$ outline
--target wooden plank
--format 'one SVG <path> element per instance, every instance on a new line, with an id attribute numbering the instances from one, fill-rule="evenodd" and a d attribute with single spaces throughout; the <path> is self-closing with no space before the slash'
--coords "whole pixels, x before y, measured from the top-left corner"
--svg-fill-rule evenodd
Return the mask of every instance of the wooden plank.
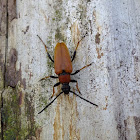
<path id="1" fill-rule="evenodd" d="M 140 26 L 140 12 L 139 10 L 140 4 L 137 0 L 105 1 L 89 1 L 81 0 L 77 1 L 71 0 L 63 1 L 59 0 L 49 1 L 44 0 L 38 1 L 25 0 L 23 1 L 17 0 L 15 6 L 14 2 L 9 4 L 8 9 L 13 10 L 12 14 L 14 18 L 9 17 L 8 28 L 8 46 L 6 56 L 6 65 L 5 90 L 3 95 L 4 103 L 5 118 L 4 139 L 11 139 L 56 140 L 80 140 L 93 140 L 91 139 L 99 140 L 103 139 L 106 140 L 111 139 L 115 140 L 122 139 L 131 139 L 136 140 L 140 138 L 139 131 L 140 113 L 139 108 L 140 104 L 139 97 L 139 79 L 140 71 L 139 67 L 140 63 L 139 59 L 140 49 L 139 50 L 140 42 L 139 38 Z M 65 41 L 72 55 L 77 43 L 87 32 L 89 34 L 82 41 L 78 48 L 76 58 L 73 63 L 74 71 L 94 61 L 93 65 L 82 71 L 72 78 L 78 80 L 78 85 L 83 97 L 99 105 L 100 107 L 96 108 L 71 94 L 69 96 L 62 94 L 52 105 L 39 115 L 38 112 L 42 109 L 50 102 L 49 97 L 51 96 L 53 88 L 51 87 L 58 81 L 49 79 L 39 82 L 40 79 L 49 75 L 54 75 L 53 63 L 47 57 L 44 46 L 37 37 L 37 33 L 47 45 L 49 52 L 53 58 L 53 50 L 57 42 Z M 70 84 L 72 91 L 78 92 L 74 84 Z M 55 89 L 58 94 L 61 88 L 61 86 Z M 17 7 L 17 12 L 15 17 L 15 8 Z"/>

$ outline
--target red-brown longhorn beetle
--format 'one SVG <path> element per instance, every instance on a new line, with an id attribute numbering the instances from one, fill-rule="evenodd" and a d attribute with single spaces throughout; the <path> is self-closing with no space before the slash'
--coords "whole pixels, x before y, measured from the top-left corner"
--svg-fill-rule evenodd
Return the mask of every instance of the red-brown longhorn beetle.
<path id="1" fill-rule="evenodd" d="M 70 75 L 74 75 L 78 73 L 83 69 L 91 65 L 92 63 L 89 64 L 78 70 L 76 70 L 73 74 L 72 71 L 72 62 L 75 58 L 76 54 L 76 51 L 78 47 L 80 42 L 84 37 L 78 42 L 75 50 L 73 54 L 72 60 L 71 60 L 67 46 L 62 42 L 63 43 L 57 43 L 57 44 L 54 51 L 54 61 L 51 57 L 47 50 L 47 47 L 40 37 L 37 35 L 41 41 L 44 45 L 48 56 L 50 60 L 54 63 L 55 73 L 59 76 L 48 76 L 41 79 L 42 80 L 49 78 L 59 78 L 59 82 L 54 85 L 53 88 L 53 93 L 51 97 L 51 99 L 54 95 L 55 91 L 54 92 L 54 87 L 58 86 L 58 85 L 62 84 L 62 89 L 61 87 L 62 92 L 59 93 L 45 108 L 38 113 L 39 115 L 42 112 L 54 102 L 62 93 L 67 94 L 70 92 L 74 94 L 87 102 L 93 105 L 98 106 L 90 101 L 80 96 L 74 92 L 70 90 L 70 88 L 69 83 L 72 82 L 76 83 L 76 87 L 79 93 L 81 94 L 80 90 L 79 90 L 77 81 L 71 79 Z"/>

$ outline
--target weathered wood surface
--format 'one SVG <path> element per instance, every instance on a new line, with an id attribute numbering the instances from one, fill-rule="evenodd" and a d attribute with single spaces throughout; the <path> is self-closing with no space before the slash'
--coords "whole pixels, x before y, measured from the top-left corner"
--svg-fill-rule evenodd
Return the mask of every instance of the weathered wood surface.
<path id="1" fill-rule="evenodd" d="M 23 0 L 0 0 L 0 8 L 2 12 L 0 14 L 0 68 L 0 91 L 4 91 L 1 98 L 3 100 L 2 113 L 3 118 L 1 127 L 3 131 L 1 138 L 5 140 L 56 140 L 119 140 L 140 140 L 140 9 L 140 0 L 109 0 L 105 1 L 83 0 L 68 0 L 64 1 L 60 0 L 40 0 Z M 89 63 L 93 62 L 95 63 L 72 78 L 78 80 L 79 87 L 83 97 L 99 105 L 98 109 L 71 94 L 69 96 L 65 95 L 61 95 L 51 106 L 39 115 L 38 114 L 45 106 L 49 102 L 49 98 L 52 93 L 52 87 L 58 80 L 48 79 L 39 83 L 40 78 L 50 75 L 54 75 L 53 63 L 48 58 L 43 45 L 37 37 L 37 33 L 42 38 L 47 45 L 50 53 L 53 57 L 53 49 L 58 41 L 65 41 L 72 55 L 77 43 L 87 32 L 88 36 L 81 42 L 77 52 L 76 58 L 73 64 L 74 70 L 78 69 Z M 74 84 L 70 84 L 72 89 L 77 92 L 76 88 Z M 56 92 L 59 92 L 60 88 L 56 88 Z M 8 9 L 8 17 L 6 17 L 7 13 Z M 8 38 L 6 41 L 6 35 Z"/>
<path id="2" fill-rule="evenodd" d="M 5 0 L 0 0 L 0 105 L 1 109 L 3 105 L 2 96 L 2 95 L 4 91 L 4 76 L 5 72 L 4 74 L 5 68 L 5 56 L 6 44 L 7 40 L 6 42 L 7 28 L 7 23 L 6 25 L 7 19 L 7 5 L 6 0 L 4 1 Z M 3 125 L 1 119 L 2 121 L 2 117 L 0 112 L 0 122 L 1 120 L 0 127 L 0 138 L 2 137 L 3 133 L 3 129 L 1 129 Z M 2 112 L 2 109 L 1 110 Z"/>

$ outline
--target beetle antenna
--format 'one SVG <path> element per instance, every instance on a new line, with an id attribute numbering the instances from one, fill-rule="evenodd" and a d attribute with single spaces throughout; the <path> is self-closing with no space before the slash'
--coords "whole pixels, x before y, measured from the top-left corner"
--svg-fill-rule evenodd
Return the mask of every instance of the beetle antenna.
<path id="1" fill-rule="evenodd" d="M 79 97 L 85 101 L 93 105 L 98 107 L 99 106 L 86 99 L 80 96 L 74 92 L 73 91 L 69 91 Z"/>
<path id="2" fill-rule="evenodd" d="M 60 92 L 48 105 L 42 110 L 37 114 L 40 114 L 41 113 L 54 102 L 63 92 Z"/>

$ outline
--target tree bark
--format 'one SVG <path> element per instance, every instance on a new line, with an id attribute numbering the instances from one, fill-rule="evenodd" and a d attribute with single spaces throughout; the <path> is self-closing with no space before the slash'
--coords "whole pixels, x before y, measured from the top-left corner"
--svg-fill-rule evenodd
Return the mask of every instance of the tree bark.
<path id="1" fill-rule="evenodd" d="M 19 140 L 109 140 L 140 140 L 140 9 L 140 2 L 137 0 L 111 0 L 105 1 L 83 0 L 52 0 L 33 0 L 0 0 L 0 71 L 1 113 L 1 139 L 8 140 L 14 139 Z M 67 95 L 62 94 L 53 104 L 40 114 L 37 114 L 50 102 L 49 98 L 53 92 L 53 86 L 58 80 L 47 79 L 42 81 L 38 81 L 43 77 L 51 75 L 55 75 L 53 63 L 48 59 L 44 46 L 36 35 L 40 36 L 47 46 L 48 51 L 53 59 L 55 45 L 59 42 L 64 42 L 67 46 L 72 56 L 78 42 L 85 35 L 87 36 L 81 41 L 77 50 L 76 58 L 73 62 L 73 72 L 92 62 L 93 64 L 71 78 L 77 80 L 79 88 L 82 94 L 81 96 L 98 105 L 98 107 L 93 106 L 77 97 L 71 93 Z M 77 93 L 76 84 L 71 83 L 71 90 Z M 61 86 L 55 88 L 55 97 L 61 90 Z"/>

